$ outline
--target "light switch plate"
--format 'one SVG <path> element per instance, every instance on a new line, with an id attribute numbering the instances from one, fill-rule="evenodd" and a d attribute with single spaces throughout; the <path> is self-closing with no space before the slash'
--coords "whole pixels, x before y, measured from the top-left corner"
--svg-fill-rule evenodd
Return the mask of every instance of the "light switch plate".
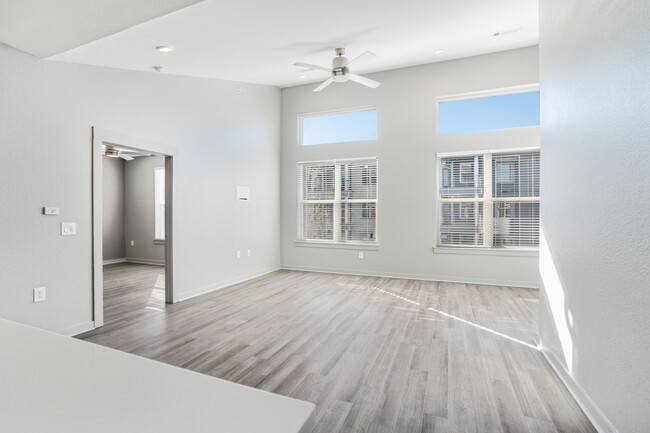
<path id="1" fill-rule="evenodd" d="M 64 222 L 62 223 L 61 224 L 61 235 L 63 236 L 76 235 L 76 223 L 72 222 Z"/>
<path id="2" fill-rule="evenodd" d="M 249 201 L 250 199 L 250 188 L 251 187 L 247 186 L 238 185 L 236 188 L 236 197 L 237 201 Z"/>

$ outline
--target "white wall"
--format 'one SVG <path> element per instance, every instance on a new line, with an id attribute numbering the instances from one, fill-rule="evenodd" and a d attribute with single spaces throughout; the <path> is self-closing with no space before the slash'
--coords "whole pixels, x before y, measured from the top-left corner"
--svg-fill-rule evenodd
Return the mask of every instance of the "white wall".
<path id="1" fill-rule="evenodd" d="M 280 267 L 280 248 L 279 243 L 280 91 L 274 87 L 69 64 L 41 60 L 0 44 L 0 145 L 4 154 L 0 161 L 0 241 L 0 317 L 66 333 L 80 332 L 89 326 L 92 320 L 91 225 L 91 126 L 167 144 L 175 148 L 174 193 L 175 216 L 174 283 L 176 297 L 182 299 L 252 275 Z M 248 203 L 235 203 L 236 184 L 251 185 L 253 200 Z M 59 236 L 60 221 L 77 222 L 77 236 Z M 32 304 L 32 288 L 47 286 L 47 302 Z M 61 207 L 60 217 L 41 216 L 41 206 Z M 252 249 L 252 256 L 236 260 L 236 249 Z"/>
<path id="2" fill-rule="evenodd" d="M 650 3 L 646 0 L 627 0 L 615 2 L 603 0 L 543 0 L 541 4 L 540 47 L 542 182 L 541 223 L 547 246 L 540 251 L 540 270 L 543 286 L 540 292 L 540 337 L 544 350 L 601 432 L 650 432 L 650 152 L 650 74 Z"/>
<path id="3" fill-rule="evenodd" d="M 125 244 L 126 260 L 154 264 L 165 264 L 165 243 L 154 242 L 155 228 L 154 169 L 165 166 L 165 158 L 158 156 L 151 156 L 147 157 L 139 157 L 125 163 Z"/>
<path id="4" fill-rule="evenodd" d="M 317 84 L 282 89 L 282 267 L 292 268 L 457 281 L 527 286 L 538 287 L 537 255 L 511 256 L 479 254 L 450 254 L 434 253 L 436 225 L 435 181 L 436 175 L 436 152 L 539 146 L 539 127 L 438 136 L 435 132 L 435 97 L 528 84 L 538 82 L 538 51 L 536 46 L 516 50 L 368 75 L 383 84 L 374 90 L 351 82 L 332 85 L 320 93 L 311 92 Z M 378 155 L 379 167 L 378 239 L 380 246 L 379 251 L 366 251 L 364 260 L 358 259 L 358 250 L 304 247 L 293 245 L 296 238 L 296 162 L 303 161 Z M 299 147 L 297 141 L 297 118 L 301 114 L 371 105 L 378 108 L 378 140 L 373 142 L 349 143 Z"/>
<path id="5" fill-rule="evenodd" d="M 103 260 L 125 259 L 125 230 L 124 207 L 124 196 L 125 188 L 124 179 L 125 167 L 124 160 L 120 158 L 114 158 L 102 157 L 102 214 Z"/>

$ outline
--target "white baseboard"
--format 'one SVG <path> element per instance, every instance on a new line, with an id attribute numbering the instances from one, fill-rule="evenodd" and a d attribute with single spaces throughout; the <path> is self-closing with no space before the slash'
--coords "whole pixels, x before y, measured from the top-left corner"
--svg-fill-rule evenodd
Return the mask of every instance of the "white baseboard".
<path id="1" fill-rule="evenodd" d="M 552 368 L 560 378 L 564 384 L 593 425 L 599 433 L 618 433 L 618 431 L 578 383 L 574 380 L 554 354 L 542 345 L 539 341 L 535 341 L 540 349 L 541 352 Z"/>
<path id="2" fill-rule="evenodd" d="M 499 280 L 472 278 L 464 278 L 444 276 L 416 274 L 408 274 L 379 271 L 362 271 L 350 269 L 338 269 L 332 268 L 310 267 L 287 265 L 282 265 L 282 269 L 291 270 L 328 273 L 353 275 L 382 277 L 404 279 L 409 279 L 431 281 L 460 283 L 486 285 L 505 286 L 533 288 L 538 289 L 540 284 L 527 281 L 519 281 Z"/>
<path id="3" fill-rule="evenodd" d="M 117 259 L 113 259 L 103 260 L 103 265 L 108 265 L 113 264 L 126 262 L 127 259 L 125 258 L 119 258 Z"/>
<path id="4" fill-rule="evenodd" d="M 225 280 L 218 283 L 206 286 L 176 295 L 179 297 L 174 302 L 183 301 L 198 296 L 236 284 L 258 277 L 262 276 L 280 269 L 279 265 L 275 267 L 269 268 L 259 271 Z"/>
<path id="5" fill-rule="evenodd" d="M 75 325 L 56 331 L 56 333 L 63 335 L 70 336 L 74 336 L 95 329 L 94 322 L 90 321 L 91 322 L 87 322 Z"/>
<path id="6" fill-rule="evenodd" d="M 124 262 L 152 265 L 165 266 L 165 261 L 163 260 L 156 260 L 137 258 L 127 257 Z"/>

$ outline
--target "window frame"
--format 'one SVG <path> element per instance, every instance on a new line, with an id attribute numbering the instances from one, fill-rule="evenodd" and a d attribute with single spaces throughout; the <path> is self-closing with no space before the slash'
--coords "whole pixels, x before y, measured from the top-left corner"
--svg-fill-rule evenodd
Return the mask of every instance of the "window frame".
<path id="1" fill-rule="evenodd" d="M 166 239 L 166 232 L 165 209 L 166 204 L 165 201 L 165 193 L 164 191 L 166 187 L 165 183 L 165 166 L 161 167 L 154 167 L 154 239 L 154 243 L 164 243 Z M 163 194 L 157 194 L 158 180 L 157 182 L 158 174 L 161 170 L 163 174 L 162 181 Z M 159 215 L 162 220 L 162 233 L 163 237 L 158 237 L 158 225 Z M 160 204 L 157 200 L 158 197 L 161 197 L 163 201 L 162 204 L 163 208 L 159 209 Z"/>
<path id="2" fill-rule="evenodd" d="M 297 120 L 297 147 L 312 147 L 334 145 L 341 144 L 375 142 L 379 139 L 379 112 L 377 106 L 371 105 L 373 106 L 363 106 L 348 108 L 323 111 L 299 114 Z M 366 111 L 370 111 L 372 110 L 376 111 L 377 115 L 376 132 L 376 138 L 368 140 L 347 141 L 306 145 L 303 144 L 303 119 L 309 118 L 322 117 L 332 115 L 351 113 Z"/>
<path id="3" fill-rule="evenodd" d="M 532 127 L 539 128 L 539 125 L 494 129 L 474 131 L 440 134 L 439 129 L 439 116 L 440 110 L 438 105 L 442 102 L 449 102 L 461 100 L 503 95 L 529 92 L 540 91 L 540 87 L 539 83 L 531 83 L 522 85 L 477 91 L 455 94 L 436 97 L 435 102 L 435 115 L 434 117 L 435 131 L 436 136 L 452 136 L 460 134 L 469 134 L 482 133 L 494 131 L 500 131 L 523 128 L 528 128 Z"/>
<path id="4" fill-rule="evenodd" d="M 436 231 L 434 235 L 434 244 L 433 249 L 434 253 L 460 253 L 464 252 L 476 254 L 485 253 L 495 253 L 503 255 L 518 254 L 527 255 L 527 253 L 538 254 L 539 247 L 498 246 L 490 245 L 440 245 L 440 238 L 442 218 L 440 211 L 441 202 L 463 203 L 459 200 L 455 201 L 451 199 L 440 199 L 440 185 L 442 181 L 442 173 L 440 169 L 443 158 L 467 156 L 483 156 L 484 173 L 483 178 L 483 197 L 472 199 L 476 202 L 483 203 L 483 212 L 485 216 L 485 209 L 493 209 L 494 203 L 512 201 L 512 197 L 493 197 L 492 187 L 494 180 L 494 175 L 491 171 L 493 155 L 530 152 L 540 152 L 540 146 L 492 149 L 449 152 L 436 152 L 435 184 L 435 223 Z M 493 216 L 493 210 L 487 218 L 483 218 L 484 226 L 492 226 Z M 525 197 L 523 201 L 533 201 L 540 202 L 540 196 L 535 197 Z M 486 168 L 489 164 L 490 181 L 486 181 Z M 489 188 L 484 187 L 489 184 Z"/>
<path id="5" fill-rule="evenodd" d="M 301 202 L 299 186 L 300 184 L 300 178 L 296 177 L 296 206 L 295 210 L 296 220 L 296 239 L 293 245 L 300 246 L 340 248 L 346 248 L 370 250 L 378 249 L 379 245 L 379 214 L 378 210 L 379 194 L 379 162 L 376 156 L 367 157 L 349 158 L 311 161 L 299 161 L 295 164 L 297 168 L 311 164 L 316 165 L 334 165 L 335 173 L 335 195 L 334 199 L 321 200 L 324 203 L 333 203 L 333 240 L 317 239 L 302 239 L 303 232 L 304 220 L 298 216 L 298 212 Z M 341 205 L 347 203 L 374 203 L 374 207 L 375 225 L 374 240 L 365 242 L 359 241 L 344 241 L 340 240 L 341 230 L 336 230 L 336 221 L 340 222 L 343 213 Z M 373 161 L 376 165 L 376 169 L 377 173 L 375 186 L 376 190 L 376 198 L 372 199 L 353 199 L 354 201 L 341 198 L 341 166 L 347 163 L 364 162 L 369 162 Z"/>

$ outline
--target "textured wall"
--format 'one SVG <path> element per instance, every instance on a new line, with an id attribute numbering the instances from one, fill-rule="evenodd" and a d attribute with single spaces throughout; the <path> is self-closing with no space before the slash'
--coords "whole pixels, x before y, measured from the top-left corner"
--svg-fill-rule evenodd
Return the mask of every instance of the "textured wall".
<path id="1" fill-rule="evenodd" d="M 280 200 L 279 181 L 280 159 L 280 91 L 274 87 L 78 65 L 41 60 L 0 44 L 0 143 L 3 153 L 0 163 L 0 221 L 0 317 L 70 334 L 87 328 L 92 320 L 92 243 L 91 126 L 167 144 L 174 149 L 175 242 L 174 247 L 174 278 L 176 299 L 181 299 L 278 267 L 280 263 Z M 236 184 L 250 185 L 253 199 L 248 203 L 235 202 Z M 61 221 L 77 222 L 78 235 L 63 237 L 58 233 Z M 47 302 L 32 304 L 32 288 L 47 285 Z M 41 216 L 41 206 L 61 207 L 60 217 Z M 236 260 L 236 250 L 249 249 L 253 254 Z"/>
<path id="2" fill-rule="evenodd" d="M 542 0 L 541 4 L 540 47 L 542 182 L 542 226 L 546 245 L 540 252 L 540 270 L 543 286 L 540 292 L 540 336 L 543 346 L 584 396 L 583 401 L 596 407 L 594 413 L 605 417 L 621 433 L 650 432 L 650 194 L 650 97 L 650 49 L 650 3 L 645 0 L 608 1 L 604 0 Z M 600 431 L 610 431 L 605 420 Z"/>
<path id="3" fill-rule="evenodd" d="M 165 158 L 158 156 L 150 156 L 148 157 L 139 157 L 125 163 L 125 243 L 126 257 L 131 260 L 163 264 L 165 260 L 165 244 L 154 243 L 155 227 L 154 168 L 165 167 Z M 135 245 L 130 245 L 132 240 Z"/>

